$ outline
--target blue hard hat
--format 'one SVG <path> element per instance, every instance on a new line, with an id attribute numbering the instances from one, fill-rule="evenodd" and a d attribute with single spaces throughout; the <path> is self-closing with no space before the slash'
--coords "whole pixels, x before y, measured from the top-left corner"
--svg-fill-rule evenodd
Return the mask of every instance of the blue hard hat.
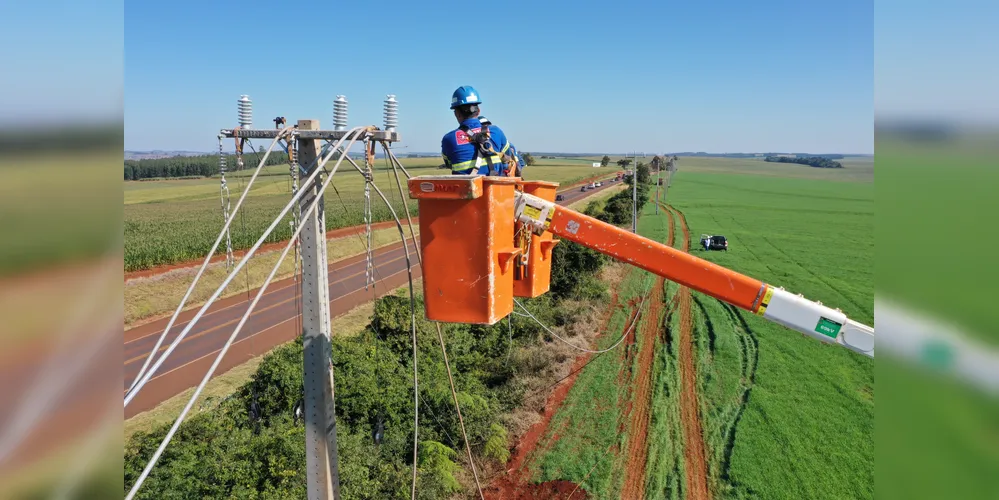
<path id="1" fill-rule="evenodd" d="M 473 104 L 481 104 L 481 100 L 479 99 L 478 92 L 473 87 L 465 85 L 467 86 L 462 86 L 455 90 L 452 96 L 450 108 L 453 109 L 459 106 Z"/>

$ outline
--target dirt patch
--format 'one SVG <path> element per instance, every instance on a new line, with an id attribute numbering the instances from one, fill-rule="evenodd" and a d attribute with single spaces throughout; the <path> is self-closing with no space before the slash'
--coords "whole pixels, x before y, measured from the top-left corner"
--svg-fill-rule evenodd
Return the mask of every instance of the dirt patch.
<path id="1" fill-rule="evenodd" d="M 639 331 L 644 338 L 638 357 L 637 375 L 633 383 L 632 408 L 625 454 L 628 458 L 626 467 L 622 498 L 645 498 L 645 472 L 647 463 L 648 429 L 651 415 L 652 371 L 656 342 L 659 337 L 660 323 L 659 319 L 664 307 L 663 296 L 664 278 L 657 278 L 649 299 L 650 304 Z"/>
<path id="2" fill-rule="evenodd" d="M 486 499 L 521 500 L 564 500 L 573 499 L 577 500 L 591 498 L 587 492 L 577 485 L 569 481 L 551 481 L 537 484 L 521 484 L 511 489 L 500 491 L 490 487 L 483 491 Z"/>
<path id="3" fill-rule="evenodd" d="M 700 417 L 696 381 L 696 363 L 694 357 L 692 299 L 690 289 L 686 287 L 680 287 L 678 294 L 678 304 L 680 316 L 679 335 L 679 363 L 681 382 L 680 402 L 681 410 L 681 422 L 684 439 L 685 484 L 688 498 L 699 500 L 712 498 L 707 483 L 707 470 L 706 451 Z M 690 239 L 689 230 L 683 213 L 673 208 L 679 216 L 684 239 L 683 250 L 689 251 Z"/>

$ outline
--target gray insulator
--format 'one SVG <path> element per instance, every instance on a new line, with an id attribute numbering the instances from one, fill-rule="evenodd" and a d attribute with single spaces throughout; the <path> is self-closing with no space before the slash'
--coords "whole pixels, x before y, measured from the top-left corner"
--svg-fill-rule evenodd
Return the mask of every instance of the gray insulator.
<path id="1" fill-rule="evenodd" d="M 395 131 L 398 123 L 397 111 L 398 103 L 396 100 L 395 95 L 387 95 L 384 104 L 384 126 L 386 131 Z"/>
<path id="2" fill-rule="evenodd" d="M 246 129 L 252 128 L 252 100 L 246 95 L 241 95 L 237 102 L 238 106 L 238 118 L 240 127 Z"/>
<path id="3" fill-rule="evenodd" d="M 341 95 L 337 95 L 334 104 L 334 117 L 333 119 L 335 131 L 342 131 L 347 129 L 348 106 L 348 102 L 345 96 Z"/>

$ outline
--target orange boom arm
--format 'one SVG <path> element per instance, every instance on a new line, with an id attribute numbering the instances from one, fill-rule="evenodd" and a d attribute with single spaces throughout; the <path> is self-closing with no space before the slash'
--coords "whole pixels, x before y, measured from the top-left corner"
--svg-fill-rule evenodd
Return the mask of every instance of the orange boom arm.
<path id="1" fill-rule="evenodd" d="M 684 252 L 558 205 L 552 205 L 554 210 L 548 229 L 554 235 L 575 242 L 683 285 L 744 309 L 756 312 L 767 286 L 760 281 Z"/>
<path id="2" fill-rule="evenodd" d="M 558 241 L 552 235 L 574 242 L 656 274 L 824 342 L 834 343 L 868 356 L 874 356 L 874 329 L 850 319 L 842 312 L 742 274 L 556 204 L 554 184 L 501 177 L 452 175 L 415 177 L 409 180 L 410 196 L 419 200 L 425 302 L 427 319 L 450 322 L 493 324 L 512 312 L 514 297 L 535 297 L 548 291 L 553 247 Z"/>
<path id="3" fill-rule="evenodd" d="M 843 312 L 720 266 L 673 248 L 532 195 L 517 192 L 514 216 L 519 223 L 530 226 L 536 234 L 551 233 L 656 274 L 824 342 L 837 344 L 870 357 L 874 357 L 874 328 L 849 319 Z"/>

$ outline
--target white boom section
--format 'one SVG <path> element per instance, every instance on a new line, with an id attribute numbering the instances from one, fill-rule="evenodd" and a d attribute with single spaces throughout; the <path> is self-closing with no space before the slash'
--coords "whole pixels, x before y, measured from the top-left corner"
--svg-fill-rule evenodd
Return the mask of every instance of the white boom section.
<path id="1" fill-rule="evenodd" d="M 856 352 L 873 358 L 875 345 L 874 328 L 849 319 L 840 311 L 807 299 L 799 294 L 793 294 L 781 288 L 769 288 L 763 301 L 764 307 L 757 313 L 770 320 L 824 342 L 838 344 Z"/>
<path id="2" fill-rule="evenodd" d="M 840 310 L 831 308 L 763 282 L 614 226 L 533 195 L 517 192 L 515 203 L 515 218 L 538 234 L 548 231 L 561 238 L 572 241 L 729 303 L 823 342 L 838 344 L 856 352 L 873 358 L 875 341 L 874 328 L 850 319 Z M 731 293 L 737 286 L 743 290 L 741 296 Z"/>

